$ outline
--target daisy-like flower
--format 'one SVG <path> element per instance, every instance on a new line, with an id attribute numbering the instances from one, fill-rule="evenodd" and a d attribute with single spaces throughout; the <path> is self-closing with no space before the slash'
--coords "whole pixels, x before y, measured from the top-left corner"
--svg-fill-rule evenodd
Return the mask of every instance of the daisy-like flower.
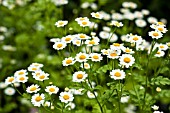
<path id="1" fill-rule="evenodd" d="M 32 104 L 35 106 L 40 107 L 42 105 L 43 105 L 45 99 L 45 95 L 43 94 L 41 94 L 37 93 L 39 94 L 34 94 L 31 99 Z"/>
<path id="2" fill-rule="evenodd" d="M 129 68 L 131 66 L 135 63 L 135 60 L 133 56 L 129 54 L 122 54 L 124 55 L 120 56 L 119 61 L 120 61 L 120 65 L 123 67 Z"/>
<path id="3" fill-rule="evenodd" d="M 118 40 L 118 36 L 114 33 L 113 35 L 111 32 L 109 38 L 110 36 L 110 42 L 116 42 Z"/>
<path id="4" fill-rule="evenodd" d="M 34 78 L 38 77 L 40 75 L 42 75 L 40 74 L 45 72 L 41 70 L 38 70 L 32 73 L 33 77 Z"/>
<path id="5" fill-rule="evenodd" d="M 81 40 L 79 39 L 74 39 L 72 42 L 73 44 L 77 46 L 81 46 Z"/>
<path id="6" fill-rule="evenodd" d="M 169 47 L 165 44 L 159 43 L 161 44 L 155 44 L 154 48 L 158 47 L 161 51 L 162 50 L 166 51 L 168 48 Z"/>
<path id="7" fill-rule="evenodd" d="M 74 20 L 78 22 L 78 23 L 84 21 L 89 21 L 89 18 L 85 17 L 79 17 Z"/>
<path id="8" fill-rule="evenodd" d="M 102 49 L 101 51 L 103 55 L 108 55 L 110 50 L 108 49 Z"/>
<path id="9" fill-rule="evenodd" d="M 49 79 L 48 75 L 49 77 L 49 74 L 42 71 L 39 75 L 35 76 L 32 76 L 36 79 L 34 80 L 43 81 Z"/>
<path id="10" fill-rule="evenodd" d="M 86 62 L 89 57 L 89 55 L 85 53 L 81 53 L 81 52 L 77 54 L 76 55 L 75 59 L 76 57 L 76 61 L 81 62 Z"/>
<path id="11" fill-rule="evenodd" d="M 66 66 L 73 65 L 75 62 L 74 58 L 70 57 L 69 58 L 65 58 L 62 62 L 63 66 Z"/>
<path id="12" fill-rule="evenodd" d="M 15 77 L 20 76 L 24 75 L 22 76 L 27 75 L 28 75 L 28 74 L 27 70 L 25 70 L 21 69 L 23 70 L 19 70 L 14 73 L 14 75 Z"/>
<path id="13" fill-rule="evenodd" d="M 52 94 L 57 94 L 59 90 L 59 88 L 53 85 L 49 86 L 47 86 L 45 90 L 45 91 L 51 95 Z"/>
<path id="14" fill-rule="evenodd" d="M 21 75 L 16 77 L 16 82 L 20 82 L 25 83 L 28 81 L 28 77 L 25 75 Z"/>
<path id="15" fill-rule="evenodd" d="M 136 21 L 135 19 L 135 23 L 138 27 L 142 27 L 142 28 L 146 26 L 147 24 L 145 20 L 141 19 L 137 19 Z"/>
<path id="16" fill-rule="evenodd" d="M 110 48 L 113 50 L 120 50 L 123 46 L 123 44 L 116 43 L 112 43 L 114 44 L 110 45 Z"/>
<path id="17" fill-rule="evenodd" d="M 158 57 L 163 57 L 165 54 L 165 52 L 161 50 L 158 50 L 156 54 L 153 56 Z"/>
<path id="18" fill-rule="evenodd" d="M 109 52 L 107 56 L 108 58 L 115 59 L 119 58 L 120 53 L 121 55 L 121 50 L 109 50 Z"/>
<path id="19" fill-rule="evenodd" d="M 129 42 L 132 43 L 138 44 L 142 43 L 142 37 L 137 35 L 130 35 Z"/>
<path id="20" fill-rule="evenodd" d="M 123 26 L 122 22 L 115 21 L 111 21 L 111 24 L 109 25 L 113 25 L 117 27 L 122 27 Z"/>
<path id="21" fill-rule="evenodd" d="M 84 21 L 79 21 L 78 24 L 82 27 L 90 26 L 91 22 L 88 20 L 82 20 Z"/>
<path id="22" fill-rule="evenodd" d="M 33 63 L 29 66 L 33 67 L 42 68 L 43 66 L 43 64 L 39 63 Z"/>
<path id="23" fill-rule="evenodd" d="M 150 24 L 156 24 L 158 22 L 157 18 L 153 17 L 148 17 L 147 20 Z"/>
<path id="24" fill-rule="evenodd" d="M 94 13 L 96 12 L 93 12 L 91 13 L 92 17 L 99 19 L 102 19 L 103 17 L 104 16 L 100 13 L 98 12 Z"/>
<path id="25" fill-rule="evenodd" d="M 163 113 L 165 112 L 159 111 L 155 111 L 152 113 Z"/>
<path id="26" fill-rule="evenodd" d="M 149 36 L 150 36 L 154 39 L 158 39 L 162 37 L 164 35 L 159 31 L 151 31 L 149 32 Z"/>
<path id="27" fill-rule="evenodd" d="M 60 42 L 62 40 L 59 38 L 53 38 L 49 40 L 51 41 L 49 42 L 55 42 L 53 43 L 57 42 Z"/>
<path id="28" fill-rule="evenodd" d="M 95 62 L 100 62 L 103 58 L 101 55 L 101 54 L 96 53 L 92 53 L 89 55 L 91 60 Z"/>
<path id="29" fill-rule="evenodd" d="M 129 54 L 133 54 L 135 52 L 133 50 L 127 47 L 128 48 L 124 47 L 123 46 L 122 51 Z"/>
<path id="30" fill-rule="evenodd" d="M 10 87 L 7 87 L 4 91 L 5 94 L 10 96 L 15 94 L 15 92 L 16 92 L 14 88 Z"/>
<path id="31" fill-rule="evenodd" d="M 121 96 L 120 102 L 123 103 L 127 103 L 130 97 L 131 96 L 123 96 L 122 98 Z"/>
<path id="32" fill-rule="evenodd" d="M 90 64 L 88 63 L 83 63 L 79 66 L 82 68 L 84 67 L 84 69 L 90 69 Z M 83 65 L 84 65 L 84 66 L 83 67 Z"/>
<path id="33" fill-rule="evenodd" d="M 58 21 L 54 24 L 58 27 L 63 27 L 68 24 L 68 21 L 58 20 L 60 21 Z"/>
<path id="34" fill-rule="evenodd" d="M 65 103 L 72 102 L 74 98 L 73 96 L 74 95 L 69 92 L 61 92 L 59 97 L 60 101 Z"/>
<path id="35" fill-rule="evenodd" d="M 5 82 L 0 82 L 0 89 L 3 89 L 7 87 L 9 85 L 5 84 Z"/>
<path id="36" fill-rule="evenodd" d="M 29 66 L 28 69 L 28 71 L 34 72 L 40 70 L 41 70 L 40 67 L 33 66 Z"/>
<path id="37" fill-rule="evenodd" d="M 114 79 L 115 80 L 119 80 L 124 79 L 126 75 L 124 71 L 119 69 L 114 69 L 116 70 L 112 70 L 110 73 L 110 77 Z"/>
<path id="38" fill-rule="evenodd" d="M 15 79 L 12 75 L 11 77 L 7 77 L 5 80 L 5 84 L 9 85 L 10 84 L 15 83 Z"/>
<path id="39" fill-rule="evenodd" d="M 89 39 L 91 38 L 87 35 L 82 33 L 81 34 L 77 34 L 76 38 L 77 37 L 79 39 L 84 40 Z"/>
<path id="40" fill-rule="evenodd" d="M 81 92 L 85 89 L 83 88 L 79 88 L 81 89 L 69 89 L 69 91 L 71 94 L 78 95 L 83 95 L 83 92 Z"/>
<path id="41" fill-rule="evenodd" d="M 117 20 L 123 20 L 124 18 L 122 14 L 118 13 L 112 13 L 112 19 Z"/>
<path id="42" fill-rule="evenodd" d="M 99 34 L 99 36 L 103 39 L 108 39 L 110 35 L 110 33 L 106 31 L 101 31 Z"/>
<path id="43" fill-rule="evenodd" d="M 55 42 L 55 45 L 54 43 L 53 48 L 57 50 L 61 50 L 66 47 L 66 43 L 64 42 Z"/>
<path id="44" fill-rule="evenodd" d="M 67 107 L 69 111 L 70 110 L 74 109 L 76 105 L 72 102 L 69 102 L 65 107 L 66 109 Z"/>
<path id="45" fill-rule="evenodd" d="M 159 31 L 163 33 L 166 33 L 168 31 L 164 26 L 160 25 L 158 26 L 156 26 L 155 30 Z"/>
<path id="46" fill-rule="evenodd" d="M 99 43 L 99 41 L 97 40 L 86 40 L 85 43 L 87 46 L 92 46 L 100 44 Z"/>
<path id="47" fill-rule="evenodd" d="M 38 85 L 36 84 L 32 84 L 31 86 L 27 87 L 26 92 L 31 93 L 35 93 L 39 91 L 40 89 Z"/>
<path id="48" fill-rule="evenodd" d="M 154 105 L 150 107 L 154 110 L 158 110 L 159 108 L 159 106 Z"/>
<path id="49" fill-rule="evenodd" d="M 71 42 L 74 38 L 74 36 L 70 35 L 68 35 L 62 38 L 63 43 L 64 42 L 67 43 L 71 43 Z"/>
<path id="50" fill-rule="evenodd" d="M 98 93 L 97 92 L 94 92 L 94 94 L 91 92 L 90 91 L 87 91 L 87 96 L 88 96 L 88 98 L 91 98 L 92 99 L 92 98 L 95 98 L 95 96 L 97 97 L 98 96 Z M 95 94 L 95 95 L 94 95 Z"/>
<path id="51" fill-rule="evenodd" d="M 74 73 L 73 76 L 73 80 L 71 81 L 76 82 L 83 82 L 87 77 L 88 76 L 85 72 L 81 71 L 78 71 Z"/>

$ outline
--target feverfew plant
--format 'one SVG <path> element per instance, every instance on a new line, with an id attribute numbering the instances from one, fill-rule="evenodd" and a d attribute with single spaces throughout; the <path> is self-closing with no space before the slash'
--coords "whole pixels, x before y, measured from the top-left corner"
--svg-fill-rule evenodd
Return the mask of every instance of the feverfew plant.
<path id="1" fill-rule="evenodd" d="M 76 17 L 74 21 L 78 24 L 81 29 L 81 32 L 68 33 L 69 29 L 65 29 L 69 26 L 69 21 L 65 20 L 59 20 L 55 23 L 56 29 L 64 28 L 63 37 L 58 38 L 54 38 L 50 40 L 54 45 L 51 45 L 60 59 L 58 62 L 61 62 L 63 67 L 66 71 L 65 76 L 61 76 L 65 78 L 69 85 L 61 88 L 55 83 L 63 81 L 51 79 L 50 73 L 45 72 L 42 68 L 45 67 L 47 71 L 49 67 L 47 67 L 40 63 L 33 63 L 26 69 L 22 69 L 15 72 L 13 76 L 7 77 L 5 81 L 6 85 L 12 85 L 15 89 L 22 97 L 27 99 L 41 111 L 44 110 L 57 113 L 65 113 L 74 112 L 78 113 L 89 112 L 83 106 L 88 106 L 92 107 L 91 112 L 98 113 L 131 113 L 135 112 L 140 113 L 161 112 L 163 111 L 156 111 L 160 108 L 154 104 L 165 95 L 170 98 L 170 91 L 165 86 L 170 84 L 170 80 L 167 75 L 169 71 L 168 65 L 170 61 L 169 53 L 170 43 L 160 43 L 159 40 L 163 38 L 164 34 L 168 31 L 165 24 L 163 22 L 159 22 L 153 19 L 147 19 L 150 24 L 151 31 L 148 30 L 146 36 L 141 36 L 143 31 L 140 28 L 146 27 L 147 23 L 143 18 L 150 13 L 148 10 L 137 11 L 133 13 L 129 9 L 136 9 L 137 4 L 130 2 L 125 2 L 121 5 L 125 8 L 121 10 L 122 14 L 113 12 L 111 16 L 112 20 L 108 19 L 105 22 L 105 13 L 97 12 L 91 12 L 88 17 Z M 129 21 L 132 22 L 136 19 L 134 22 L 140 34 L 131 32 L 127 29 L 135 29 L 129 25 Z M 13 84 L 17 82 L 21 83 L 24 91 L 19 91 Z M 96 31 L 94 28 L 96 24 L 104 26 L 102 31 Z M 144 37 L 151 39 L 151 43 L 147 42 Z M 114 39 L 113 35 L 124 37 Z M 67 4 L 67 0 L 65 2 L 60 4 Z M 124 23 L 124 19 L 129 20 Z M 66 56 L 65 53 L 69 53 Z"/>

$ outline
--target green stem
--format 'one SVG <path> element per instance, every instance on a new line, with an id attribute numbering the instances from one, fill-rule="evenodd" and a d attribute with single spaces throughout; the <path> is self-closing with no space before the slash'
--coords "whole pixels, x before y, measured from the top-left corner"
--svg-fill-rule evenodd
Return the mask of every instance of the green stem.
<path id="1" fill-rule="evenodd" d="M 22 96 L 23 96 L 19 90 L 15 87 L 14 83 L 12 83 L 12 85 L 17 92 Z"/>
<path id="2" fill-rule="evenodd" d="M 117 27 L 115 27 L 112 33 L 108 39 L 107 42 L 106 47 L 107 47 L 111 39 L 111 38 L 116 30 Z"/>

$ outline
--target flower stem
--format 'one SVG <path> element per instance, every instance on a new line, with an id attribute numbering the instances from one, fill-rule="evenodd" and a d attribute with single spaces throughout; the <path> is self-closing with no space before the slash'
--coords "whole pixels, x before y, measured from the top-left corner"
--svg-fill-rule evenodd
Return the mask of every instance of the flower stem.
<path id="1" fill-rule="evenodd" d="M 19 90 L 15 87 L 14 83 L 12 83 L 12 85 L 17 92 L 22 96 L 23 96 Z"/>

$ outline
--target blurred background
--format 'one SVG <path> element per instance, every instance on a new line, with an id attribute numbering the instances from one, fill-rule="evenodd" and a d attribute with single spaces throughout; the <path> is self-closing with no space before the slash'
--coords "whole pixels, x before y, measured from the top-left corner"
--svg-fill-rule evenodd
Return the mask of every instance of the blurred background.
<path id="1" fill-rule="evenodd" d="M 63 30 L 62 28 L 58 28 L 54 25 L 56 21 L 61 20 L 68 20 L 69 24 L 68 28 L 71 27 L 74 29 L 67 32 L 73 34 L 81 31 L 76 23 L 75 25 L 74 19 L 81 16 L 85 16 L 90 17 L 90 12 L 103 11 L 111 15 L 115 12 L 120 12 L 120 8 L 122 8 L 122 3 L 126 1 L 133 2 L 137 4 L 137 8 L 131 10 L 132 12 L 137 11 L 141 11 L 142 9 L 146 9 L 150 11 L 150 14 L 143 18 L 147 21 L 147 17 L 153 17 L 160 21 L 167 23 L 167 29 L 170 29 L 170 12 L 170 0 L 106 0 L 69 0 L 67 5 L 60 5 L 55 1 L 59 0 L 0 0 L 0 82 L 4 81 L 6 77 L 14 74 L 16 70 L 25 69 L 32 63 L 35 62 L 43 63 L 45 67 L 44 70 L 50 74 L 53 80 L 58 80 L 63 81 L 66 79 L 61 76 L 66 73 L 62 65 L 60 60 L 57 55 L 57 52 L 52 48 L 53 44 L 50 41 L 51 38 L 58 38 L 63 36 L 62 32 Z M 6 88 L 11 86 L 6 86 L 2 83 L 0 85 L 0 113 L 6 113 L 31 112 L 30 108 L 32 105 L 25 100 L 20 97 L 17 92 L 12 95 L 8 95 L 8 93 L 5 93 Z M 132 32 L 141 34 L 142 36 L 147 35 L 147 32 L 141 32 L 144 28 L 140 28 L 139 31 L 137 30 L 130 29 L 125 32 L 129 33 Z M 163 109 L 166 113 L 170 112 L 168 108 L 170 100 L 168 99 L 164 99 L 165 106 L 161 104 Z M 170 32 L 168 31 L 165 35 L 161 42 L 165 42 L 170 41 Z M 56 85 L 61 88 L 67 87 L 68 82 L 60 82 L 56 82 Z M 101 29 L 99 25 L 98 31 Z M 149 41 L 151 40 L 144 37 Z M 90 4 L 84 4 L 85 2 Z M 148 27 L 151 24 L 147 24 Z"/>

